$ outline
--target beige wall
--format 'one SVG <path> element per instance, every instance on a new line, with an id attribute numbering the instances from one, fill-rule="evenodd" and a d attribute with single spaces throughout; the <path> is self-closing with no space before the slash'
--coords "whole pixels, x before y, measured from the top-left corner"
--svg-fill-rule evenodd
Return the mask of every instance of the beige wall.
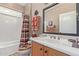
<path id="1" fill-rule="evenodd" d="M 6 7 L 16 11 L 22 12 L 23 14 L 24 10 L 24 7 L 19 5 L 15 3 L 0 3 L 0 6 Z"/>
<path id="2" fill-rule="evenodd" d="M 67 12 L 75 11 L 76 9 L 76 4 L 72 3 L 61 3 L 63 4 L 59 4 L 54 7 L 53 7 L 49 9 L 44 13 L 46 13 L 46 17 L 45 17 L 48 22 L 49 20 L 53 21 L 54 25 L 56 25 L 56 30 L 58 31 L 56 31 L 58 34 L 59 30 L 59 15 Z"/>
<path id="3" fill-rule="evenodd" d="M 32 4 L 28 3 L 27 2 L 25 9 L 25 14 L 28 15 L 29 15 L 29 34 L 31 37 L 32 30 L 31 29 L 31 25 L 32 13 Z"/>

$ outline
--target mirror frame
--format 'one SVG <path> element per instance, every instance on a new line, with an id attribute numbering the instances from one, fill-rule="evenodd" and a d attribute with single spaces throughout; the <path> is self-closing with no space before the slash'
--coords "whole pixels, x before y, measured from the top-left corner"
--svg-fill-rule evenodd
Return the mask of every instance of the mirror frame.
<path id="1" fill-rule="evenodd" d="M 46 32 L 44 31 L 45 29 L 44 24 L 45 26 L 44 20 L 45 22 L 45 11 L 51 8 L 52 7 L 53 7 L 59 4 L 60 3 L 54 3 L 45 8 L 43 10 L 43 33 L 48 34 L 53 34 L 62 35 L 75 36 L 79 36 L 79 34 L 75 34 L 65 33 L 55 33 L 51 32 L 53 33 Z M 78 15 L 76 19 L 78 22 Z M 77 2 L 76 5 L 77 7 Z M 77 9 L 77 8 L 76 7 L 76 9 Z"/>

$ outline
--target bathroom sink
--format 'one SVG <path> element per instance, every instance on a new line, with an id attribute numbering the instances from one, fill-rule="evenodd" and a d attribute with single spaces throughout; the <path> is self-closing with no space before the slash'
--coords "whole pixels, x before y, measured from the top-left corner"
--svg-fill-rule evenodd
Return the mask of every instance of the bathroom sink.
<path id="1" fill-rule="evenodd" d="M 70 42 L 66 39 L 60 38 L 60 39 L 59 41 L 56 37 L 56 39 L 52 38 L 49 37 L 51 36 L 42 36 L 34 38 L 35 40 L 42 41 L 45 43 L 46 42 L 53 44 L 54 43 L 55 44 L 59 44 L 68 46 L 72 47 L 72 43 Z"/>
<path id="2" fill-rule="evenodd" d="M 59 42 L 65 45 L 72 47 L 72 43 L 70 42 L 66 39 L 60 39 Z"/>

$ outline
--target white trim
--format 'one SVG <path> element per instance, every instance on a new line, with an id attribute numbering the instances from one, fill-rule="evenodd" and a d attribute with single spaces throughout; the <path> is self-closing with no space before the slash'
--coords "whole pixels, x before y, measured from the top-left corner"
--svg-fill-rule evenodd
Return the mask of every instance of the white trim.
<path id="1" fill-rule="evenodd" d="M 3 14 L 4 14 L 17 17 L 22 17 L 22 13 L 17 11 L 12 10 L 4 7 L 0 6 L 0 13 Z"/>

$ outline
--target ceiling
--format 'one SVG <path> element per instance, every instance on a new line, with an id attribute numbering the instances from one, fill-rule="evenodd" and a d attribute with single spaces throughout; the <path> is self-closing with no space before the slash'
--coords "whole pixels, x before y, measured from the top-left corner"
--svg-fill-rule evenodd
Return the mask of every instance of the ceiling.
<path id="1" fill-rule="evenodd" d="M 25 6 L 29 3 L 16 3 L 22 6 Z M 48 5 L 50 3 L 45 3 L 43 4 Z"/>
<path id="2" fill-rule="evenodd" d="M 27 3 L 16 3 L 22 6 L 26 6 Z"/>

